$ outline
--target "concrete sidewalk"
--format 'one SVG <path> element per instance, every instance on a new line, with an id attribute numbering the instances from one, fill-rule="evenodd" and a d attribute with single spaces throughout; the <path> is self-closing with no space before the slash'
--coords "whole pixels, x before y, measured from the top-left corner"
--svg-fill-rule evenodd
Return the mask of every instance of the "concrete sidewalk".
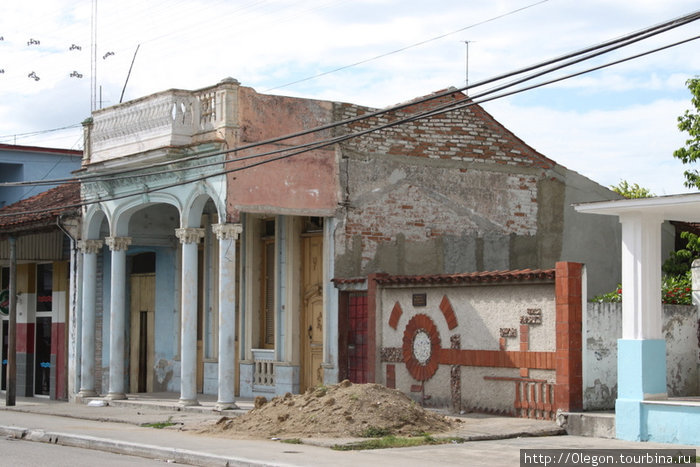
<path id="1" fill-rule="evenodd" d="M 633 448 L 670 448 L 675 446 L 647 443 L 632 443 L 615 440 L 554 435 L 562 431 L 552 422 L 488 416 L 467 416 L 461 429 L 453 435 L 477 441 L 454 444 L 368 451 L 337 451 L 329 449 L 330 445 L 355 441 L 317 438 L 302 440 L 302 445 L 269 440 L 244 440 L 196 434 L 188 430 L 201 423 L 218 419 L 222 413 L 212 411 L 213 402 L 204 400 L 202 406 L 179 409 L 174 399 L 152 397 L 134 397 L 126 401 L 111 401 L 109 406 L 98 407 L 34 398 L 18 398 L 16 407 L 4 407 L 4 397 L 0 403 L 0 435 L 19 439 L 101 450 L 193 465 L 304 466 L 340 466 L 377 465 L 402 467 L 416 465 L 518 465 L 520 449 L 608 448 L 612 449 Z M 148 428 L 140 425 L 169 421 L 175 425 L 165 429 Z M 225 411 L 228 416 L 252 408 L 252 401 L 239 401 L 240 411 Z"/>

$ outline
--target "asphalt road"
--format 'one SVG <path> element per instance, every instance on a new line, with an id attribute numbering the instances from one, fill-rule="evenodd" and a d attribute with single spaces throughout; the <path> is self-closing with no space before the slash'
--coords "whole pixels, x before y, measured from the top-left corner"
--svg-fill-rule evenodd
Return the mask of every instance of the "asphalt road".
<path id="1" fill-rule="evenodd" d="M 54 467 L 91 467 L 98 466 L 102 467 L 155 466 L 163 467 L 167 464 L 165 460 L 161 461 L 99 451 L 70 447 L 52 444 L 0 438 L 0 467 L 35 467 L 39 466 Z"/>

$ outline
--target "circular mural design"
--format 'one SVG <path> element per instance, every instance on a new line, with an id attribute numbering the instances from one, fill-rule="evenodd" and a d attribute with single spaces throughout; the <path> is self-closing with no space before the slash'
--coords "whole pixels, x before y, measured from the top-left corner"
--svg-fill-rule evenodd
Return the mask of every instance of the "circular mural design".
<path id="1" fill-rule="evenodd" d="M 439 352 L 441 343 L 438 331 L 432 320 L 426 314 L 417 314 L 408 322 L 404 331 L 402 352 L 404 361 L 409 372 L 416 380 L 421 381 L 429 380 L 435 373 L 437 369 Z"/>
<path id="2" fill-rule="evenodd" d="M 425 365 L 429 361 L 431 354 L 431 343 L 430 338 L 426 332 L 421 329 L 415 335 L 413 341 L 413 354 L 415 358 L 420 364 Z"/>

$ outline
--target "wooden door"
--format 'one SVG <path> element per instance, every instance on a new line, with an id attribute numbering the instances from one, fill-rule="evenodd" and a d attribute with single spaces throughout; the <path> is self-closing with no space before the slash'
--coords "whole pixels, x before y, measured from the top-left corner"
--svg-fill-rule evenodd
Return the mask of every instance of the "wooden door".
<path id="1" fill-rule="evenodd" d="M 153 392 L 154 358 L 154 331 L 155 295 L 155 273 L 147 274 L 132 274 L 130 280 L 131 294 L 130 313 L 130 392 L 134 393 L 141 392 Z"/>
<path id="2" fill-rule="evenodd" d="M 319 235 L 302 237 L 302 302 L 301 319 L 302 351 L 301 390 L 323 384 L 323 371 L 322 367 L 323 357 L 323 237 Z"/>

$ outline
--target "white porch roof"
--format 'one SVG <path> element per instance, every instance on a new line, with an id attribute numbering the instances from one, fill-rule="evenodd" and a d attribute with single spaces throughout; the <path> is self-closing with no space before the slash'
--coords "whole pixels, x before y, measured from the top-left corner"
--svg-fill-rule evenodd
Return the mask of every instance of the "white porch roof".
<path id="1" fill-rule="evenodd" d="M 695 222 L 700 221 L 700 192 L 695 193 L 663 196 L 649 198 L 627 199 L 575 204 L 574 207 L 576 211 L 584 213 L 607 215 L 643 214 L 650 215 L 666 220 L 671 220 L 689 222 Z"/>

